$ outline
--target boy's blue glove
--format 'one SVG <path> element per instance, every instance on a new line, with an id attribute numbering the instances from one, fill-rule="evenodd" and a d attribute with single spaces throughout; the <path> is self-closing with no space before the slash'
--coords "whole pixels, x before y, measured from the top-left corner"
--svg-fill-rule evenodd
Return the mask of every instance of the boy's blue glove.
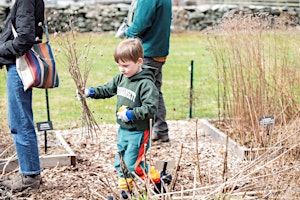
<path id="1" fill-rule="evenodd" d="M 92 88 L 85 88 L 84 91 L 84 95 L 82 96 L 78 91 L 78 89 L 76 89 L 76 95 L 79 101 L 80 99 L 80 101 L 84 98 L 93 97 L 95 93 L 94 89 Z"/>
<path id="2" fill-rule="evenodd" d="M 121 120 L 123 122 L 133 121 L 134 119 L 132 112 L 132 110 L 129 110 L 127 106 L 122 105 L 119 109 L 117 113 L 117 118 Z"/>

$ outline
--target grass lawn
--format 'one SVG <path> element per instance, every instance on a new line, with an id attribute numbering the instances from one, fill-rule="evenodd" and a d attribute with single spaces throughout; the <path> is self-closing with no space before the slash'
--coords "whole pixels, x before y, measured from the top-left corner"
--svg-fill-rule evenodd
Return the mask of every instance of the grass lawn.
<path id="1" fill-rule="evenodd" d="M 190 106 L 190 83 L 191 75 L 190 70 L 191 61 L 194 60 L 194 79 L 193 84 L 194 88 L 193 117 L 215 117 L 217 112 L 217 90 L 216 77 L 213 65 L 215 60 L 207 49 L 208 43 L 205 36 L 198 32 L 189 32 L 185 33 L 171 34 L 170 54 L 166 63 L 163 69 L 163 85 L 162 89 L 164 94 L 165 102 L 167 109 L 167 119 L 170 120 L 184 119 L 189 118 Z M 48 90 L 49 95 L 50 115 L 52 121 L 55 129 L 63 129 L 81 126 L 81 104 L 75 96 L 75 84 L 69 73 L 63 57 L 59 52 L 60 47 L 52 35 L 51 42 L 55 52 L 60 80 L 60 87 Z M 78 48 L 82 48 L 90 41 L 94 48 L 90 52 L 89 57 L 91 64 L 91 69 L 88 80 L 87 86 L 94 86 L 103 84 L 110 80 L 114 75 L 118 73 L 118 69 L 113 59 L 113 52 L 115 47 L 122 40 L 114 38 L 114 33 L 93 33 L 91 34 L 79 34 L 76 40 Z M 115 123 L 115 109 L 116 97 L 110 99 L 98 100 L 89 99 L 88 104 L 93 112 L 98 123 Z M 34 116 L 35 122 L 47 121 L 45 90 L 41 89 L 34 89 L 33 102 Z M 7 124 L 7 106 L 6 79 L 6 70 L 0 70 L 0 118 L 1 124 Z"/>

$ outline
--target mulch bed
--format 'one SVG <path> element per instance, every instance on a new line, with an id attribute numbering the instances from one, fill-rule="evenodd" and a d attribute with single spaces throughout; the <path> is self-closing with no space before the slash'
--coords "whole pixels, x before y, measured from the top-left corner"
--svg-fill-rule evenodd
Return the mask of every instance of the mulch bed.
<path id="1" fill-rule="evenodd" d="M 0 198 L 6 199 L 104 199 L 109 195 L 119 192 L 117 186 L 118 178 L 117 173 L 113 166 L 114 159 L 116 152 L 116 141 L 118 124 L 101 124 L 98 136 L 91 139 L 87 139 L 80 129 L 62 130 L 61 134 L 66 141 L 77 156 L 76 166 L 57 166 L 43 169 L 42 173 L 43 183 L 39 190 L 27 190 L 20 193 L 12 193 L 4 189 L 0 190 Z M 151 165 L 155 165 L 155 161 L 168 161 L 172 160 L 176 161 L 176 166 L 180 162 L 176 169 L 172 169 L 168 171 L 176 180 L 175 185 L 170 191 L 177 192 L 183 191 L 180 195 L 176 193 L 173 197 L 184 196 L 188 199 L 192 199 L 192 196 L 202 195 L 208 198 L 215 198 L 210 193 L 215 195 L 220 189 L 224 181 L 243 171 L 251 174 L 251 170 L 261 166 L 254 166 L 246 171 L 243 170 L 249 165 L 253 164 L 253 161 L 243 161 L 236 158 L 232 152 L 228 151 L 226 155 L 226 147 L 220 144 L 212 139 L 208 134 L 202 131 L 200 127 L 196 127 L 197 119 L 190 120 L 168 121 L 170 141 L 169 143 L 160 143 L 154 142 L 147 154 L 148 160 L 151 156 Z M 247 181 L 235 184 L 234 188 L 227 188 L 229 191 L 233 189 L 243 188 L 251 193 L 250 197 L 255 198 L 256 192 L 252 185 Z M 292 168 L 292 171 L 284 182 L 290 181 L 292 188 L 300 188 L 297 179 L 300 180 L 299 176 L 294 176 L 299 167 Z M 291 195 L 294 197 L 300 197 L 300 191 L 292 190 Z M 258 171 L 268 173 L 267 168 L 264 168 Z M 274 194 L 268 192 L 269 188 L 259 188 L 266 189 L 269 196 Z M 267 187 L 272 186 L 267 178 Z M 290 163 L 299 164 L 299 161 L 295 160 Z M 245 199 L 245 193 L 238 194 Z M 260 176 L 260 174 L 256 173 L 252 176 Z M 275 165 L 271 171 L 276 171 Z M 196 142 L 196 134 L 199 142 Z M 228 169 L 224 173 L 224 167 Z M 200 174 L 196 169 L 200 168 Z M 263 180 L 260 185 L 264 186 Z M 247 173 L 244 177 L 249 177 Z M 204 199 L 199 197 L 194 199 Z M 259 185 L 260 182 L 254 183 Z M 143 187 L 142 183 L 138 184 Z M 276 178 L 280 177 L 276 174 Z"/>

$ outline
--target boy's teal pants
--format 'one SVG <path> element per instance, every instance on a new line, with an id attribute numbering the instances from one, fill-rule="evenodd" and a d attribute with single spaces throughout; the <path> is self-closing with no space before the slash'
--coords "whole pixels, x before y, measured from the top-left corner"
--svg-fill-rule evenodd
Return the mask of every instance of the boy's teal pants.
<path id="1" fill-rule="evenodd" d="M 120 152 L 123 159 L 129 171 L 130 172 L 134 172 L 139 176 L 143 177 L 144 173 L 148 174 L 148 166 L 146 166 L 145 168 L 143 158 L 144 160 L 144 155 L 147 151 L 149 147 L 149 142 L 150 132 L 149 130 L 141 131 L 130 131 L 121 127 L 120 126 L 118 130 L 117 145 L 118 151 Z M 119 154 L 116 154 L 115 159 L 115 167 L 118 171 L 118 172 L 120 178 L 124 178 L 124 176 L 122 170 L 120 161 Z M 126 173 L 126 177 L 130 177 L 130 175 Z M 146 150 L 145 148 L 146 145 Z"/>

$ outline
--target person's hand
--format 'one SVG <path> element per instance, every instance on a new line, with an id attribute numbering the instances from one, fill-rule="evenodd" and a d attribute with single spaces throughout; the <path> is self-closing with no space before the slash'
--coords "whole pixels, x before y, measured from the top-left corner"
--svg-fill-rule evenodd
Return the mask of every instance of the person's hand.
<path id="1" fill-rule="evenodd" d="M 128 28 L 127 21 L 127 19 L 125 18 L 122 23 L 118 29 L 116 34 L 115 37 L 116 38 L 123 38 L 127 35 L 125 33 Z"/>
<path id="2" fill-rule="evenodd" d="M 123 122 L 133 121 L 134 118 L 133 117 L 132 110 L 129 110 L 128 107 L 123 105 L 124 106 L 121 106 L 118 110 L 117 114 L 117 118 L 121 120 Z"/>
<path id="3" fill-rule="evenodd" d="M 84 93 L 82 96 L 79 92 L 77 88 L 76 91 L 76 96 L 78 99 L 78 100 L 82 101 L 83 97 L 84 98 L 92 97 L 94 94 L 94 89 L 92 88 L 86 88 L 84 89 Z"/>

